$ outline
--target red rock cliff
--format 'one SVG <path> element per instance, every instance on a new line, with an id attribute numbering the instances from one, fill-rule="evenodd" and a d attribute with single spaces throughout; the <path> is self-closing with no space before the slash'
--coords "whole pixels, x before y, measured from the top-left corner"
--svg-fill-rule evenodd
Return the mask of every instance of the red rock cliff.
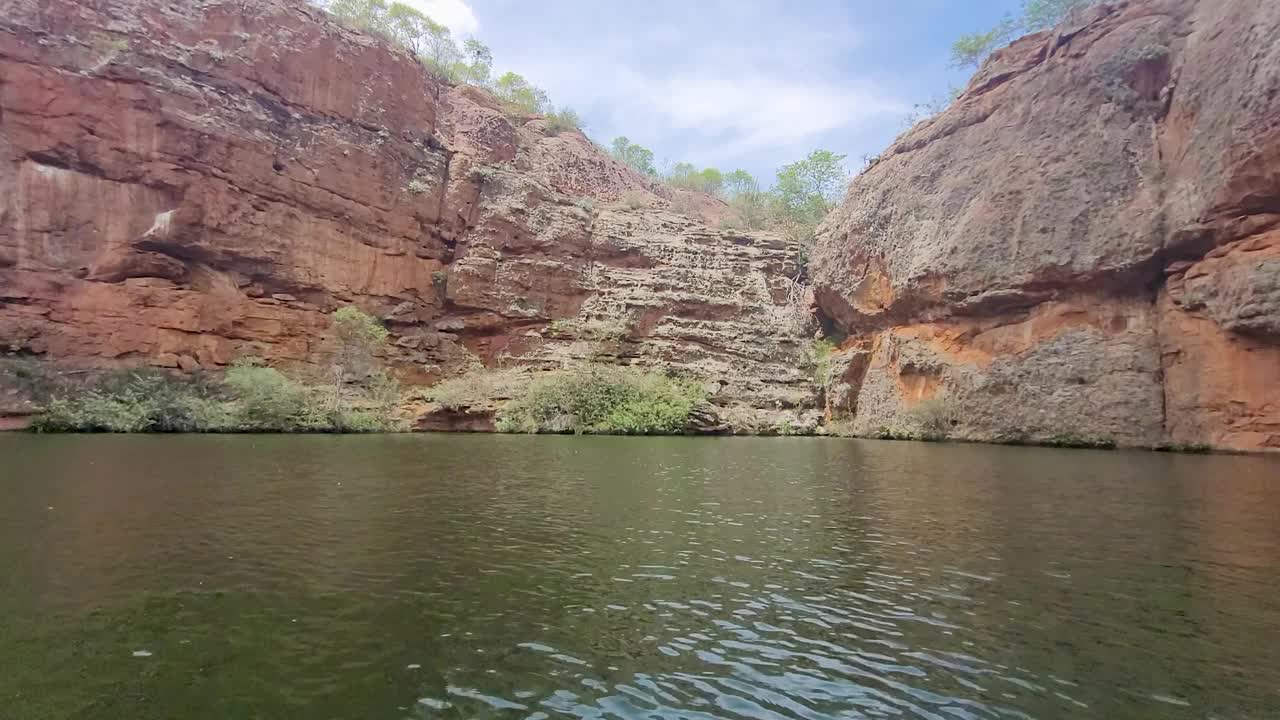
<path id="1" fill-rule="evenodd" d="M 787 301 L 799 253 L 775 236 L 717 231 L 671 210 L 674 195 L 615 162 L 575 131 L 552 136 L 537 118 L 508 118 L 484 92 L 438 85 L 406 51 L 344 28 L 300 0 L 189 0 L 5 0 L 0 17 L 0 341 L 7 349 L 87 366 L 146 363 L 190 369 L 220 367 L 245 354 L 277 363 L 312 363 L 322 356 L 329 312 L 348 302 L 385 318 L 393 334 L 396 365 L 409 382 L 430 382 L 480 362 L 551 362 L 574 354 L 573 338 L 547 331 L 554 319 L 611 322 L 624 328 L 612 352 L 623 362 L 684 367 L 714 383 L 717 403 L 755 411 L 817 417 L 811 378 L 799 366 L 808 342 Z M 704 197 L 702 211 L 714 216 L 716 201 Z"/>
<path id="2" fill-rule="evenodd" d="M 1135 445 L 1202 443 L 1232 449 L 1280 449 L 1280 40 L 1280 3 L 1249 0 L 1138 0 L 1101 6 L 1076 25 L 1022 38 L 990 58 L 951 108 L 909 130 L 854 182 L 845 203 L 825 224 L 812 262 L 819 305 L 831 322 L 850 336 L 838 357 L 828 409 L 861 433 L 919 423 L 922 406 L 953 435 L 977 439 L 1095 439 Z"/>

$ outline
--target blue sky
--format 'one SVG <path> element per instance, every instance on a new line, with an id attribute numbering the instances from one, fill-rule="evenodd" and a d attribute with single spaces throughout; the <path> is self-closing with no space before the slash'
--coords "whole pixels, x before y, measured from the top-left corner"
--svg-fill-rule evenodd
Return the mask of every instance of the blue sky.
<path id="1" fill-rule="evenodd" d="M 1022 3 L 1016 0 L 716 0 L 408 0 L 462 36 L 474 35 L 492 47 L 496 71 L 514 70 L 548 91 L 554 104 L 574 107 L 583 118 L 589 135 L 603 143 L 620 134 L 652 149 L 660 163 L 684 161 L 726 169 L 745 168 L 768 182 L 777 166 L 821 147 L 849 155 L 848 167 L 856 171 L 864 154 L 878 154 L 900 130 L 914 105 L 946 94 L 950 84 L 962 85 L 969 74 L 948 68 L 949 43 L 961 33 L 987 29 Z"/>

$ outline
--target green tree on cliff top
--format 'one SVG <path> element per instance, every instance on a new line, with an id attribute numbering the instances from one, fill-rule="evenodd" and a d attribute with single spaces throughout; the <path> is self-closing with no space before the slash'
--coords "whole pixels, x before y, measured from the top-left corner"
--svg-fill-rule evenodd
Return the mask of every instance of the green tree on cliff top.
<path id="1" fill-rule="evenodd" d="M 1021 13 L 1018 17 L 1008 16 L 988 31 L 963 35 L 954 42 L 952 48 L 952 63 L 957 67 L 976 67 L 994 50 L 1019 35 L 1051 28 L 1091 6 L 1098 4 L 1101 0 L 1024 0 Z"/>

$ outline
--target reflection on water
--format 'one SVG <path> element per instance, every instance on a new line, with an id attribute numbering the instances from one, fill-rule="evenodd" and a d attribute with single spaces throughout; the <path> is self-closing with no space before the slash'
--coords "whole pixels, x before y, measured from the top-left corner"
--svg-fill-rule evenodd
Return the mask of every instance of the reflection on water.
<path id="1" fill-rule="evenodd" d="M 4 437 L 0 446 L 0 718 L 295 718 L 1275 718 L 1280 712 L 1280 465 L 1274 458 L 1202 457 L 811 439 L 659 439 L 462 436 L 323 437 Z"/>

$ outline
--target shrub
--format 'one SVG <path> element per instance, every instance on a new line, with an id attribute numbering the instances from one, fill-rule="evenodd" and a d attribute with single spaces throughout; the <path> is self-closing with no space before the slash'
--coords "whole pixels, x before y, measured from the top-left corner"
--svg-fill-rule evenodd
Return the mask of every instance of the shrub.
<path id="1" fill-rule="evenodd" d="M 384 432 L 394 428 L 395 423 L 384 414 L 373 410 L 342 407 L 327 414 L 325 431 L 340 433 L 363 433 Z"/>
<path id="2" fill-rule="evenodd" d="M 336 347 L 334 362 L 335 376 L 335 407 L 343 384 L 349 378 L 361 380 L 369 376 L 376 364 L 376 355 L 386 344 L 388 332 L 379 321 L 353 306 L 346 306 L 332 313 L 333 336 Z"/>
<path id="3" fill-rule="evenodd" d="M 720 170 L 713 168 L 707 168 L 700 170 L 692 164 L 682 162 L 675 165 L 667 175 L 665 182 L 672 187 L 711 194 L 718 194 L 724 187 L 724 177 Z"/>
<path id="4" fill-rule="evenodd" d="M 36 419 L 32 427 L 38 431 L 151 432 L 202 432 L 226 430 L 232 426 L 232 416 L 225 402 L 201 376 L 184 376 L 151 369 L 135 369 L 108 374 L 86 386 L 52 399 L 43 414 Z"/>
<path id="5" fill-rule="evenodd" d="M 395 430 L 401 424 L 398 415 L 399 387 L 385 372 L 374 372 L 349 402 L 335 403 L 329 387 L 304 385 L 251 359 L 240 362 L 228 370 L 221 384 L 204 375 L 185 376 L 152 369 L 135 369 L 110 373 L 75 388 L 66 388 L 49 401 L 43 414 L 35 419 L 33 430 L 45 432 L 362 432 Z"/>
<path id="6" fill-rule="evenodd" d="M 581 130 L 582 124 L 579 116 L 573 109 L 565 107 L 557 111 L 548 112 L 544 119 L 545 128 L 549 134 L 556 135 L 561 132 L 573 130 Z"/>
<path id="7" fill-rule="evenodd" d="M 128 41 L 122 38 L 117 38 L 101 33 L 92 33 L 91 39 L 92 48 L 99 59 L 99 64 L 104 65 L 109 64 L 120 54 L 130 49 Z"/>
<path id="8" fill-rule="evenodd" d="M 649 206 L 649 202 L 644 193 L 636 191 L 632 191 L 624 194 L 621 198 L 622 206 L 628 209 L 635 210 L 645 208 Z"/>
<path id="9" fill-rule="evenodd" d="M 567 319 L 557 319 L 550 322 L 546 329 L 545 334 L 553 337 L 562 336 L 567 336 L 571 337 L 576 336 L 577 330 L 577 323 L 576 319 L 569 318 Z"/>
<path id="10" fill-rule="evenodd" d="M 490 182 L 498 178 L 499 172 L 497 168 L 489 165 L 475 165 L 470 172 L 470 177 L 478 182 L 483 183 Z"/>
<path id="11" fill-rule="evenodd" d="M 954 67 L 978 66 L 992 50 L 1020 34 L 1034 32 L 1052 27 L 1064 21 L 1078 17 L 1082 11 L 1104 0 L 1024 0 L 1020 17 L 1007 16 L 989 31 L 969 34 L 959 38 L 952 46 L 952 63 Z"/>
<path id="12" fill-rule="evenodd" d="M 946 439 L 959 423 L 959 414 L 956 405 L 949 397 L 940 394 L 934 397 L 923 400 L 911 410 L 910 417 L 917 429 L 921 439 L 934 440 Z"/>
<path id="13" fill-rule="evenodd" d="M 424 194 L 430 189 L 429 185 L 425 182 L 419 179 L 415 178 L 408 183 L 407 188 L 408 192 L 415 194 Z"/>
<path id="14" fill-rule="evenodd" d="M 60 383 L 61 379 L 50 364 L 29 356 L 9 356 L 0 358 L 0 388 L 9 388 L 17 390 L 33 400 L 42 401 L 49 399 L 55 392 Z"/>
<path id="15" fill-rule="evenodd" d="M 836 350 L 837 346 L 829 340 L 819 339 L 813 342 L 814 366 L 814 379 L 816 384 L 825 389 L 830 381 L 830 362 L 832 353 Z"/>
<path id="16" fill-rule="evenodd" d="M 421 395 L 427 400 L 435 403 L 445 410 L 456 410 L 485 405 L 493 401 L 512 398 L 524 387 L 528 385 L 528 375 L 519 368 L 499 369 L 477 368 L 461 376 L 445 380 L 425 390 Z"/>
<path id="17" fill-rule="evenodd" d="M 505 432 L 563 432 L 605 434 L 675 434 L 683 430 L 695 405 L 705 399 L 705 392 L 698 382 L 634 369 L 592 364 L 556 372 L 535 382 L 520 396 L 503 407 L 498 416 L 498 428 Z"/>
<path id="18" fill-rule="evenodd" d="M 513 72 L 506 72 L 495 80 L 493 88 L 494 94 L 504 102 L 508 114 L 515 116 L 535 115 L 546 111 L 549 107 L 548 97 L 545 91 L 531 84 L 522 76 Z"/>
<path id="19" fill-rule="evenodd" d="M 240 429 L 259 430 L 291 430 L 303 428 L 315 423 L 308 421 L 310 405 L 307 390 L 275 369 L 258 365 L 251 360 L 234 365 L 226 374 L 224 381 L 239 403 L 236 415 L 236 424 Z"/>
<path id="20" fill-rule="evenodd" d="M 1081 435 L 1071 432 L 1066 432 L 1054 435 L 1040 444 L 1050 447 L 1077 449 L 1113 449 L 1118 445 L 1113 438 L 1096 436 Z"/>
<path id="21" fill-rule="evenodd" d="M 622 342 L 630 336 L 631 330 L 629 323 L 621 318 L 594 318 L 583 320 L 574 318 L 553 320 L 547 327 L 546 334 L 553 337 L 567 337 L 575 339 L 599 342 Z"/>

